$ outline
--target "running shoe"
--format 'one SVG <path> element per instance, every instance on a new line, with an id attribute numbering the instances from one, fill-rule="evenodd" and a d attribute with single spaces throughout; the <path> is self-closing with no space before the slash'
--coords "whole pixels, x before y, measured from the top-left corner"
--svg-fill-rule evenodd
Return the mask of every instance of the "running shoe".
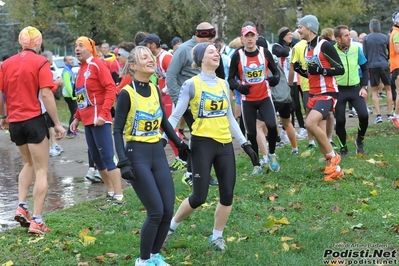
<path id="1" fill-rule="evenodd" d="M 155 254 L 151 257 L 151 258 L 155 264 L 157 266 L 169 266 L 171 265 L 167 263 L 166 264 L 165 259 L 161 254 L 157 253 Z"/>
<path id="2" fill-rule="evenodd" d="M 70 132 L 72 133 L 67 133 L 66 136 L 67 139 L 71 139 L 78 138 L 79 137 L 78 133 L 74 133 Z"/>
<path id="3" fill-rule="evenodd" d="M 281 130 L 281 132 L 280 137 L 282 142 L 286 144 L 290 143 L 290 141 L 287 134 L 285 130 Z"/>
<path id="4" fill-rule="evenodd" d="M 346 145 L 340 148 L 340 154 L 341 158 L 346 158 L 348 155 L 348 149 Z"/>
<path id="5" fill-rule="evenodd" d="M 29 227 L 28 232 L 33 234 L 44 235 L 46 233 L 51 232 L 51 230 L 46 226 L 44 222 L 40 223 L 41 224 L 37 223 L 34 219 L 32 219 Z"/>
<path id="6" fill-rule="evenodd" d="M 49 153 L 50 157 L 53 157 L 58 156 L 62 153 L 60 151 L 55 148 L 55 146 L 51 147 L 50 148 Z"/>
<path id="7" fill-rule="evenodd" d="M 356 154 L 360 154 L 364 155 L 364 146 L 363 141 L 361 141 L 355 140 L 356 152 Z"/>
<path id="8" fill-rule="evenodd" d="M 351 109 L 349 109 L 348 113 L 348 117 L 353 118 L 355 116 L 357 116 L 357 113 L 355 109 L 353 108 Z"/>
<path id="9" fill-rule="evenodd" d="M 277 160 L 277 155 L 275 154 L 270 154 L 269 152 L 268 156 L 269 162 L 269 167 L 271 171 L 277 172 L 281 169 L 280 168 L 279 164 Z"/>
<path id="10" fill-rule="evenodd" d="M 182 180 L 183 184 L 185 184 L 191 187 L 193 186 L 193 180 L 191 172 L 187 177 L 187 172 L 183 174 Z"/>
<path id="11" fill-rule="evenodd" d="M 335 143 L 331 141 L 330 143 L 332 146 L 334 150 L 339 150 L 339 148 Z"/>
<path id="12" fill-rule="evenodd" d="M 170 167 L 170 171 L 172 172 L 180 170 L 185 169 L 187 165 L 187 162 L 185 162 L 181 160 L 176 158 L 172 163 Z"/>
<path id="13" fill-rule="evenodd" d="M 212 186 L 218 186 L 219 185 L 218 181 L 211 176 L 210 179 L 209 185 Z"/>
<path id="14" fill-rule="evenodd" d="M 228 248 L 227 247 L 223 238 L 221 237 L 216 238 L 218 239 L 212 240 L 212 234 L 210 237 L 210 243 L 216 250 L 220 251 L 223 251 Z"/>
<path id="15" fill-rule="evenodd" d="M 22 227 L 29 227 L 32 219 L 29 213 L 29 211 L 20 206 L 18 206 L 16 210 L 16 212 L 14 218 L 15 221 L 19 222 Z"/>
<path id="16" fill-rule="evenodd" d="M 279 148 L 283 148 L 285 144 L 283 141 L 279 141 L 281 142 L 276 142 L 276 146 L 274 147 Z"/>
<path id="17" fill-rule="evenodd" d="M 382 116 L 381 115 L 377 115 L 375 119 L 374 124 L 378 124 L 383 122 Z"/>
<path id="18" fill-rule="evenodd" d="M 263 168 L 265 168 L 269 167 L 269 164 L 267 159 L 265 158 L 263 158 L 259 160 L 260 166 Z"/>
<path id="19" fill-rule="evenodd" d="M 335 172 L 335 171 L 341 160 L 341 156 L 337 153 L 335 151 L 335 157 L 329 156 L 326 157 L 326 167 L 324 171 L 325 174 L 328 175 L 333 174 L 331 173 Z"/>
<path id="20" fill-rule="evenodd" d="M 344 173 L 342 169 L 339 172 L 335 171 L 329 175 L 328 175 L 322 179 L 327 182 L 331 182 L 335 180 L 339 180 L 343 178 L 344 177 Z"/>
<path id="21" fill-rule="evenodd" d="M 95 172 L 94 168 L 92 171 L 89 167 L 89 169 L 85 177 L 85 178 L 94 183 L 96 180 L 94 176 Z"/>
<path id="22" fill-rule="evenodd" d="M 155 263 L 152 259 L 152 258 L 146 260 L 142 260 L 139 258 L 137 258 L 135 262 L 135 266 L 157 266 L 157 264 L 155 264 Z"/>
<path id="23" fill-rule="evenodd" d="M 61 153 L 64 152 L 64 151 L 61 145 L 57 144 L 53 146 L 55 147 L 54 148 Z"/>
<path id="24" fill-rule="evenodd" d="M 126 202 L 125 197 L 121 199 L 123 200 L 118 200 L 114 198 L 113 198 L 109 201 L 108 199 L 106 203 L 98 207 L 99 210 L 104 211 L 108 210 L 112 208 L 114 209 L 118 209 L 122 207 Z"/>
<path id="25" fill-rule="evenodd" d="M 176 230 L 169 229 L 169 230 L 165 239 L 163 243 L 162 247 L 165 247 L 167 243 L 167 242 L 173 235 L 175 231 Z"/>
<path id="26" fill-rule="evenodd" d="M 94 172 L 94 180 L 91 182 L 96 183 L 102 183 L 103 181 L 98 169 L 95 169 Z"/>
<path id="27" fill-rule="evenodd" d="M 258 176 L 262 174 L 262 167 L 257 165 L 255 166 L 254 167 L 250 175 L 251 176 Z"/>
<path id="28" fill-rule="evenodd" d="M 299 155 L 299 152 L 298 148 L 292 148 L 291 152 L 292 153 L 290 154 L 295 156 Z"/>
<path id="29" fill-rule="evenodd" d="M 307 130 L 304 128 L 300 128 L 299 132 L 297 133 L 296 134 L 297 139 L 300 140 L 306 139 L 308 137 Z"/>

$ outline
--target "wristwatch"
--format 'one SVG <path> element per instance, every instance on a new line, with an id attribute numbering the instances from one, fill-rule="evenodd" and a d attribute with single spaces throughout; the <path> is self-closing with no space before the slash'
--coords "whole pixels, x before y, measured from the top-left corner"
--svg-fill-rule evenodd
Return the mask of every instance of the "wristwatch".
<path id="1" fill-rule="evenodd" d="M 323 74 L 322 72 L 323 76 L 325 76 L 327 75 L 327 69 L 323 69 Z"/>

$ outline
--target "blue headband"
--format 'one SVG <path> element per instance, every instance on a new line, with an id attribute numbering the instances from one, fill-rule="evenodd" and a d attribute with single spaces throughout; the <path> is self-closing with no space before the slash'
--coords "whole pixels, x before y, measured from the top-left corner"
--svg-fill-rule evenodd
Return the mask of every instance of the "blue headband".
<path id="1" fill-rule="evenodd" d="M 201 43 L 197 44 L 194 48 L 193 55 L 193 60 L 195 64 L 199 67 L 201 67 L 202 63 L 202 60 L 204 56 L 206 48 L 212 43 L 208 42 L 203 42 L 205 43 Z"/>
<path id="2" fill-rule="evenodd" d="M 126 58 L 128 58 L 129 54 L 129 52 L 122 48 L 119 48 L 118 53 Z"/>

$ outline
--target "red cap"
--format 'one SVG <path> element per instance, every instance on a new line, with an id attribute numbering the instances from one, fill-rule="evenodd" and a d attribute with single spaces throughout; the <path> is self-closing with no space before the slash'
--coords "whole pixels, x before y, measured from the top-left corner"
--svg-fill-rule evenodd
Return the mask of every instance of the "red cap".
<path id="1" fill-rule="evenodd" d="M 241 35 L 242 34 L 244 36 L 248 34 L 250 32 L 255 33 L 253 34 L 257 34 L 257 32 L 256 27 L 249 25 L 248 26 L 242 27 Z"/>

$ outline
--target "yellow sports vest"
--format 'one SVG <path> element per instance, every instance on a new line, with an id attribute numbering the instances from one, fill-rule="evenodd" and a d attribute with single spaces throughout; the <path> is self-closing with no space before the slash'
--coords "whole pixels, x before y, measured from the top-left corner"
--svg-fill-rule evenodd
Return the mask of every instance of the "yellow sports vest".
<path id="1" fill-rule="evenodd" d="M 197 75 L 192 78 L 193 83 L 194 81 L 195 90 L 193 99 L 190 102 L 191 111 L 194 119 L 195 120 L 192 126 L 192 135 L 195 136 L 211 138 L 218 142 L 225 144 L 232 141 L 231 133 L 229 129 L 230 125 L 227 116 L 227 111 L 230 103 L 228 97 L 228 91 L 223 80 L 218 79 L 218 85 L 215 87 L 208 87 Z"/>
<path id="2" fill-rule="evenodd" d="M 163 115 L 156 86 L 151 83 L 149 83 L 151 89 L 151 93 L 149 97 L 144 97 L 137 93 L 136 90 L 129 85 L 126 85 L 123 89 L 127 91 L 130 97 L 131 106 L 127 118 L 125 128 L 125 136 L 126 142 L 131 141 L 154 143 L 159 141 L 161 137 L 160 127 Z"/>

